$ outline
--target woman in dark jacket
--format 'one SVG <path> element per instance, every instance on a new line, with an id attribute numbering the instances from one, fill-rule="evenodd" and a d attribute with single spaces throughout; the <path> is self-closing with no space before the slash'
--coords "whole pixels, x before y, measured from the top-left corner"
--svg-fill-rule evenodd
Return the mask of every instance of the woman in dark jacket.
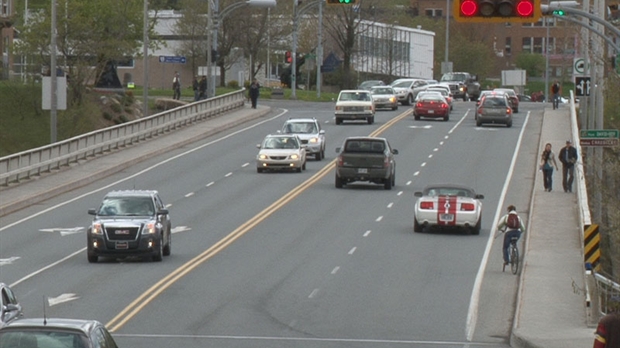
<path id="1" fill-rule="evenodd" d="M 256 109 L 257 105 L 257 100 L 259 96 L 259 91 L 260 85 L 256 79 L 253 79 L 252 82 L 249 87 L 249 96 L 251 100 L 252 108 Z"/>

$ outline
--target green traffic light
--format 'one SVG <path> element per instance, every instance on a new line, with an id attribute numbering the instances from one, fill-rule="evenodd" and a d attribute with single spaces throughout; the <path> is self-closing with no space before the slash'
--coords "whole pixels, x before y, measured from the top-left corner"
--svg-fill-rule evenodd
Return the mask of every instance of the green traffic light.
<path id="1" fill-rule="evenodd" d="M 560 9 L 561 10 L 555 10 L 554 9 L 553 14 L 559 16 L 563 16 L 565 15 L 565 11 Z"/>

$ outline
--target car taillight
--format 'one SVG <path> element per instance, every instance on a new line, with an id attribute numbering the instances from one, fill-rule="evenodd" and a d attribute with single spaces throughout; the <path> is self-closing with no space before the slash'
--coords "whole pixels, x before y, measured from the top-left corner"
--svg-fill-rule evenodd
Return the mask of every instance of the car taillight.
<path id="1" fill-rule="evenodd" d="M 485 110 L 481 107 L 479 107 L 478 110 L 478 114 L 482 115 L 483 114 L 483 110 Z"/>
<path id="2" fill-rule="evenodd" d="M 443 103 L 441 105 L 442 108 L 446 108 L 449 106 L 447 104 Z"/>
<path id="3" fill-rule="evenodd" d="M 426 201 L 428 202 L 421 202 L 420 205 L 420 209 L 433 209 L 434 204 L 432 203 L 434 202 L 430 202 Z"/>
<path id="4" fill-rule="evenodd" d="M 419 101 L 416 105 L 416 107 L 421 107 L 424 105 L 420 102 Z"/>
<path id="5" fill-rule="evenodd" d="M 512 109 L 511 108 L 507 108 L 506 111 L 507 114 L 511 114 L 512 113 Z"/>
<path id="6" fill-rule="evenodd" d="M 343 166 L 343 158 L 340 154 L 340 156 L 338 156 L 337 161 L 337 166 Z"/>
<path id="7" fill-rule="evenodd" d="M 385 157 L 384 160 L 384 164 L 383 162 L 384 168 L 390 167 L 389 166 L 390 162 L 388 157 Z"/>
<path id="8" fill-rule="evenodd" d="M 461 204 L 461 210 L 464 211 L 474 211 L 475 207 L 476 206 L 472 203 L 465 203 Z"/>

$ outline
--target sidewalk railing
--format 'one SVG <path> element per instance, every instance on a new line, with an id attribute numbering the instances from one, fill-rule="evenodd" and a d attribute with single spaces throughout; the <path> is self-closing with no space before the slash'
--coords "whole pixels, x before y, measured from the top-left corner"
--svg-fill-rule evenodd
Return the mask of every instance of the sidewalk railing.
<path id="1" fill-rule="evenodd" d="M 243 89 L 220 96 L 193 103 L 133 121 L 91 132 L 45 146 L 25 151 L 0 158 L 0 186 L 5 186 L 49 172 L 70 165 L 79 161 L 140 142 L 221 114 L 228 111 L 243 107 L 245 98 Z"/>
<path id="2" fill-rule="evenodd" d="M 586 275 L 587 285 L 592 295 L 590 304 L 592 316 L 588 318 L 588 326 L 596 326 L 600 318 L 610 312 L 613 307 L 617 307 L 617 301 L 620 301 L 620 284 L 615 282 L 602 274 L 598 273 L 593 270 L 587 270 Z"/>

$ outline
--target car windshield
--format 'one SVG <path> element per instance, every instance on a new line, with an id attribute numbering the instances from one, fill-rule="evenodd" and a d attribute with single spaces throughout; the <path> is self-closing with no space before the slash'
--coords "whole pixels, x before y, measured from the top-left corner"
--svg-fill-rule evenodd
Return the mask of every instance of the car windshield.
<path id="1" fill-rule="evenodd" d="M 369 140 L 351 140 L 347 142 L 345 148 L 345 152 L 352 153 L 358 152 L 369 153 L 383 153 L 385 149 L 385 145 L 383 141 Z"/>
<path id="2" fill-rule="evenodd" d="M 438 92 L 442 95 L 444 96 L 448 96 L 448 91 L 444 89 L 438 89 L 432 88 L 434 89 L 429 89 L 428 92 Z"/>
<path id="3" fill-rule="evenodd" d="M 448 73 L 443 75 L 440 81 L 466 81 L 466 75 L 464 74 L 452 73 Z"/>
<path id="4" fill-rule="evenodd" d="M 318 133 L 317 128 L 315 123 L 311 122 L 291 122 L 286 124 L 284 128 L 284 132 L 288 133 L 299 134 L 309 134 Z"/>
<path id="5" fill-rule="evenodd" d="M 512 97 L 512 96 L 516 96 L 516 92 L 515 94 L 514 90 L 504 89 L 496 89 L 495 91 L 497 92 L 504 93 Z"/>
<path id="6" fill-rule="evenodd" d="M 299 145 L 295 138 L 291 137 L 271 137 L 266 139 L 263 145 L 263 149 L 298 149 Z"/>
<path id="7" fill-rule="evenodd" d="M 438 93 L 426 92 L 428 93 L 423 93 L 425 94 L 421 96 L 419 101 L 422 102 L 443 102 L 444 100 L 444 98 Z"/>
<path id="8" fill-rule="evenodd" d="M 473 191 L 465 188 L 459 187 L 433 187 L 425 189 L 424 195 L 433 197 L 441 195 L 445 195 L 454 196 L 474 198 L 475 196 Z"/>
<path id="9" fill-rule="evenodd" d="M 7 331 L 0 334 L 0 348 L 18 348 L 22 347 L 27 348 L 86 348 L 84 341 L 84 337 L 75 333 L 60 331 L 32 331 Z"/>
<path id="10" fill-rule="evenodd" d="M 155 211 L 153 201 L 148 197 L 106 197 L 103 201 L 98 213 L 101 216 L 148 216 L 153 215 Z"/>
<path id="11" fill-rule="evenodd" d="M 346 93 L 341 93 L 339 99 L 341 101 L 371 101 L 371 97 L 370 97 L 369 93 L 357 92 L 344 92 Z"/>
<path id="12" fill-rule="evenodd" d="M 506 105 L 505 98 L 491 97 L 488 96 L 484 98 L 483 105 L 485 107 L 505 107 Z"/>
<path id="13" fill-rule="evenodd" d="M 401 81 L 394 84 L 393 87 L 405 88 L 409 88 L 412 84 L 412 81 L 408 80 L 403 80 L 405 81 Z"/>
<path id="14" fill-rule="evenodd" d="M 383 95 L 390 94 L 394 94 L 392 89 L 388 87 L 383 87 L 379 88 L 373 88 L 372 90 L 372 94 L 377 95 Z"/>

